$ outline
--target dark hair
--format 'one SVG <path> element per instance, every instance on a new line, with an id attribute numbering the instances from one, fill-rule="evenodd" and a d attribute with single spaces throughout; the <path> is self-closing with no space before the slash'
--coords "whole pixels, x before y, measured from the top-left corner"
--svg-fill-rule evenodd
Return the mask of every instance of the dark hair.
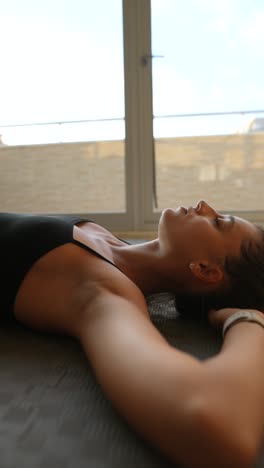
<path id="1" fill-rule="evenodd" d="M 194 295 L 190 294 L 178 295 L 175 298 L 175 305 L 178 312 L 187 317 L 192 318 L 207 319 L 207 314 L 210 309 L 218 309 L 226 307 L 251 308 L 252 309 L 264 310 L 264 229 L 257 225 L 262 240 L 256 242 L 244 242 L 242 243 L 239 257 L 230 256 L 225 259 L 224 267 L 226 272 L 229 277 L 229 286 L 225 291 L 209 293 L 206 295 Z"/>

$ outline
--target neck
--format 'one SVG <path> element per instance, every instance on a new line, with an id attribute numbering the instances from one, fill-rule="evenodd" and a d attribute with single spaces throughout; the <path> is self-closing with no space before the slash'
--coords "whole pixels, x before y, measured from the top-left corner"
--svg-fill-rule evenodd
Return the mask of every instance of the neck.
<path id="1" fill-rule="evenodd" d="M 177 292 L 177 274 L 175 274 L 172 281 L 169 273 L 168 268 L 160 250 L 160 245 L 158 239 L 140 244 L 130 245 L 114 246 L 112 249 L 114 262 L 119 269 L 140 288 L 144 295 L 170 291 Z"/>

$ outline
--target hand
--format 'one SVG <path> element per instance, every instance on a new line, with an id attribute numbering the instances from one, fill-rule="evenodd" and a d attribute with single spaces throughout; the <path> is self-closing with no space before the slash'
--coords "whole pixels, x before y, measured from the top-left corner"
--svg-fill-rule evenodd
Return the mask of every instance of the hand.
<path id="1" fill-rule="evenodd" d="M 208 317 L 210 324 L 217 328 L 222 328 L 226 319 L 230 316 L 234 314 L 236 312 L 244 309 L 237 308 L 222 308 L 224 309 L 215 310 L 213 309 L 209 311 L 208 316 Z M 264 314 L 258 310 L 252 309 L 245 309 L 246 310 L 256 312 L 257 312 L 262 318 Z"/>

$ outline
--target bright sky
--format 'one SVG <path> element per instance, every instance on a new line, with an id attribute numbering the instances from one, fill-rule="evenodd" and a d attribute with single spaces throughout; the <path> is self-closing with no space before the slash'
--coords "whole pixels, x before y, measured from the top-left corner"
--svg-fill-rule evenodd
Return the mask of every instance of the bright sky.
<path id="1" fill-rule="evenodd" d="M 1 94 L 0 125 L 27 123 L 124 117 L 122 22 L 122 0 L 0 0 L 1 11 L 0 26 L 1 60 L 0 89 Z M 152 52 L 165 57 L 153 60 L 153 89 L 154 115 L 197 113 L 264 109 L 264 47 L 264 0 L 152 0 Z M 228 133 L 235 131 L 252 119 L 254 116 L 183 119 L 154 119 L 155 136 L 176 136 L 181 134 Z M 66 141 L 72 139 L 124 138 L 124 125 L 121 121 L 106 125 L 96 124 L 83 126 L 39 127 L 35 133 L 37 141 L 48 139 Z M 33 135 L 32 129 L 2 129 L 3 140 L 8 144 Z"/>

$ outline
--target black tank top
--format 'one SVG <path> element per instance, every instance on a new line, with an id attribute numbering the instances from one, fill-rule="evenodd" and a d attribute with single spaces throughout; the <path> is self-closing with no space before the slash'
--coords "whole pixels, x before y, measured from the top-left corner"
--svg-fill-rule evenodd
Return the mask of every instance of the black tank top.
<path id="1" fill-rule="evenodd" d="M 42 256 L 53 249 L 67 243 L 73 243 L 93 253 L 116 267 L 116 265 L 91 248 L 74 239 L 73 238 L 73 226 L 78 223 L 83 222 L 93 222 L 88 219 L 70 215 L 58 215 L 54 216 L 7 213 L 0 213 L 0 270 L 1 274 L 0 299 L 0 318 L 7 318 L 13 316 L 13 307 L 18 290 L 26 274 L 35 262 Z"/>

